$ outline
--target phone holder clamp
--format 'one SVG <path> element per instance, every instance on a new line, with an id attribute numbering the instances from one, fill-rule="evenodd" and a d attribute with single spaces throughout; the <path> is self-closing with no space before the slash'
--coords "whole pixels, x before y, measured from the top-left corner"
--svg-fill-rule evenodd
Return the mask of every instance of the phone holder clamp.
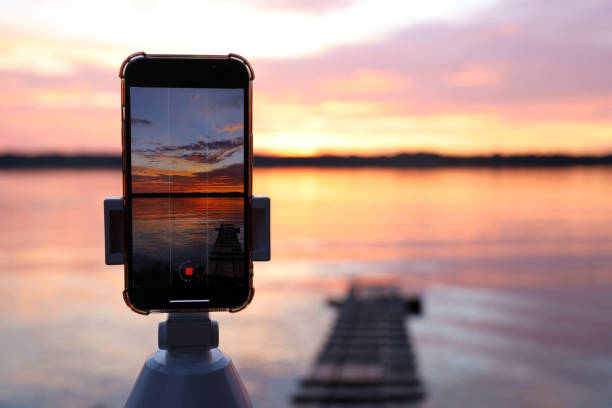
<path id="1" fill-rule="evenodd" d="M 124 226 L 123 209 L 124 201 L 122 197 L 109 197 L 104 200 L 105 249 L 105 261 L 106 265 L 120 265 L 124 264 Z M 266 196 L 252 196 L 252 203 L 251 223 L 252 229 L 252 257 L 253 261 L 269 261 L 271 253 L 270 236 L 270 198 Z"/>

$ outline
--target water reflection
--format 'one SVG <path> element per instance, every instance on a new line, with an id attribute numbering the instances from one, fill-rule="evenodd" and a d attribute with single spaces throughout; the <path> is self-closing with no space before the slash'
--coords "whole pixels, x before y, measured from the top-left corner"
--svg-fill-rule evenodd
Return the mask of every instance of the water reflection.
<path id="1" fill-rule="evenodd" d="M 210 295 L 208 291 L 213 283 L 227 278 L 246 277 L 244 262 L 244 239 L 243 198 L 219 197 L 164 197 L 152 198 L 132 198 L 132 227 L 133 271 L 131 277 L 134 287 L 147 286 L 154 287 L 161 299 L 192 299 Z"/>
<path id="2" fill-rule="evenodd" d="M 573 168 L 540 170 L 443 169 L 437 170 L 349 169 L 257 169 L 254 178 L 254 192 L 272 196 L 273 262 L 255 265 L 256 298 L 246 311 L 233 315 L 216 313 L 221 325 L 221 347 L 233 357 L 257 407 L 283 406 L 299 375 L 305 374 L 334 316 L 323 304 L 327 296 L 343 294 L 349 276 L 389 277 L 408 290 L 426 289 L 425 319 L 414 321 L 413 332 L 429 396 L 424 406 L 608 406 L 612 398 L 608 385 L 612 379 L 610 312 L 612 305 L 609 295 L 612 276 L 612 210 L 612 168 Z M 0 406 L 90 406 L 97 403 L 121 407 L 145 357 L 156 348 L 156 324 L 163 316 L 142 317 L 128 310 L 122 301 L 123 269 L 103 266 L 102 201 L 107 196 L 121 194 L 121 171 L 0 171 L 0 226 L 0 305 L 5 312 L 0 329 L 4 343 L 0 373 Z"/>

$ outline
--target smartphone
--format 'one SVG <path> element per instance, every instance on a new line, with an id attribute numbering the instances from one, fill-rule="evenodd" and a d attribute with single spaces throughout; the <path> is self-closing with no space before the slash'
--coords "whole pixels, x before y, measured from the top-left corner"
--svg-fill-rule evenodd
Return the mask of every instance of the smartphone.
<path id="1" fill-rule="evenodd" d="M 128 306 L 137 313 L 226 310 L 235 311 L 245 308 L 253 296 L 251 235 L 252 123 L 252 83 L 254 75 L 250 64 L 240 56 L 157 55 L 138 53 L 128 57 L 119 69 L 122 86 L 122 126 L 125 247 L 125 281 L 124 298 Z"/>

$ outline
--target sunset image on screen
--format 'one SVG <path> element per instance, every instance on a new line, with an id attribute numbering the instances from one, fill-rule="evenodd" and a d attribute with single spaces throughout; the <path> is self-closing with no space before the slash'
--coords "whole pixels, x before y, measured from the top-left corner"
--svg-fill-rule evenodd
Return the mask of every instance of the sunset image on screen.
<path id="1" fill-rule="evenodd" d="M 152 278 L 161 290 L 167 289 L 170 300 L 193 299 L 202 297 L 201 289 L 223 278 L 241 277 L 244 273 L 244 186 L 243 182 L 244 164 L 244 95 L 241 89 L 145 88 L 132 87 L 130 94 L 131 107 L 130 126 L 132 201 L 132 244 L 135 287 Z"/>
<path id="2" fill-rule="evenodd" d="M 243 189 L 243 158 L 244 154 L 243 117 L 243 89 L 147 88 L 136 88 L 131 88 L 132 193 L 241 193 Z"/>

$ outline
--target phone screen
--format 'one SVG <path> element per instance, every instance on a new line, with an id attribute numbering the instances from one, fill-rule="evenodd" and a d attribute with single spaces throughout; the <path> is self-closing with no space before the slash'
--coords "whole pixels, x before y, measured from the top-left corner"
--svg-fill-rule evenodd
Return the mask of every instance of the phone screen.
<path id="1" fill-rule="evenodd" d="M 130 87 L 130 151 L 131 213 L 132 287 L 142 287 L 166 294 L 168 303 L 208 303 L 215 295 L 215 288 L 228 286 L 237 281 L 243 282 L 247 270 L 245 266 L 245 172 L 244 89 L 224 88 L 188 88 Z"/>

